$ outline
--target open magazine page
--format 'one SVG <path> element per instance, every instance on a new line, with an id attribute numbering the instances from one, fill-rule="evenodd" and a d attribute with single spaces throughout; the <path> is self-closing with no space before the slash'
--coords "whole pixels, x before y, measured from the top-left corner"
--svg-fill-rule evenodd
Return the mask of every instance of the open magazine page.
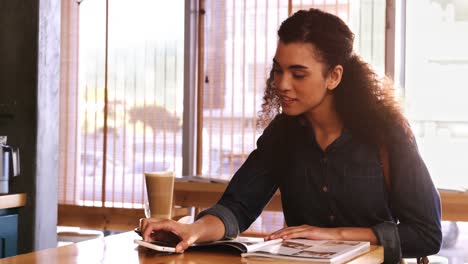
<path id="1" fill-rule="evenodd" d="M 292 240 L 287 240 L 280 243 L 262 247 L 256 251 L 242 254 L 242 257 L 250 257 L 254 256 L 301 260 L 313 260 L 318 262 L 333 263 L 339 263 L 348 260 L 365 252 L 370 248 L 370 242 L 346 241 L 322 241 L 302 239 L 290 239 Z"/>
<path id="2" fill-rule="evenodd" d="M 238 249 L 242 252 L 250 252 L 269 245 L 281 243 L 282 239 L 278 239 L 274 240 L 266 241 L 265 242 L 263 238 L 251 237 L 239 237 L 233 240 L 224 240 L 207 243 L 197 244 L 192 245 L 193 247 L 202 246 L 221 245 L 225 245 L 237 248 Z"/>

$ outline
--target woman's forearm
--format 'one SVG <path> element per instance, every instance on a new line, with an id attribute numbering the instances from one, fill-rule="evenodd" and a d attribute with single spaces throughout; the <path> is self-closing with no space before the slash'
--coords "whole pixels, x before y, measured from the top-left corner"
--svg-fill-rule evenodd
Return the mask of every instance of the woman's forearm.
<path id="1" fill-rule="evenodd" d="M 207 242 L 219 240 L 223 238 L 225 233 L 225 229 L 224 224 L 218 217 L 211 215 L 205 215 L 199 219 L 193 224 L 192 228 L 196 229 L 196 231 L 199 235 L 199 236 L 196 242 L 198 243 L 203 242 Z"/>
<path id="2" fill-rule="evenodd" d="M 340 240 L 349 240 L 366 241 L 370 241 L 371 244 L 378 244 L 378 242 L 377 238 L 375 234 L 371 228 L 366 228 L 344 227 L 340 227 L 342 228 L 337 228 L 337 235 L 338 235 L 337 239 Z"/>

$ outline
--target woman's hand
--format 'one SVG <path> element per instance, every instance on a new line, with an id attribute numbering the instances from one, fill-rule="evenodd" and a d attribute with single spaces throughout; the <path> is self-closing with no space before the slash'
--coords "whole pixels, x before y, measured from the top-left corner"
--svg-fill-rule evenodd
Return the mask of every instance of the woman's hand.
<path id="1" fill-rule="evenodd" d="M 191 245 L 196 242 L 199 236 L 196 230 L 192 224 L 183 224 L 173 220 L 161 220 L 151 219 L 142 218 L 140 224 L 141 235 L 144 241 L 162 241 L 170 244 L 174 244 L 177 253 L 181 253 L 187 249 Z"/>
<path id="2" fill-rule="evenodd" d="M 219 240 L 224 236 L 225 231 L 223 222 L 217 217 L 210 215 L 206 215 L 199 219 L 194 224 L 185 224 L 172 220 L 160 220 L 143 218 L 140 222 L 141 237 L 146 241 L 152 241 L 156 240 L 165 242 L 175 244 L 175 249 L 177 253 L 182 253 L 195 242 L 205 242 Z"/>
<path id="3" fill-rule="evenodd" d="M 338 228 L 324 228 L 307 225 L 302 225 L 300 226 L 287 227 L 274 232 L 266 237 L 265 236 L 265 240 L 269 240 L 281 238 L 287 240 L 285 239 L 300 238 L 304 238 L 316 240 L 337 240 L 341 239 L 340 234 Z"/>
<path id="4" fill-rule="evenodd" d="M 340 240 L 363 241 L 368 241 L 372 244 L 377 244 L 378 242 L 376 237 L 374 233 L 371 228 L 348 227 L 326 228 L 319 227 L 307 225 L 302 225 L 300 226 L 287 227 L 274 232 L 266 237 L 265 236 L 265 240 L 270 240 L 280 238 L 285 239 L 299 238 L 303 238 L 315 240 Z"/>

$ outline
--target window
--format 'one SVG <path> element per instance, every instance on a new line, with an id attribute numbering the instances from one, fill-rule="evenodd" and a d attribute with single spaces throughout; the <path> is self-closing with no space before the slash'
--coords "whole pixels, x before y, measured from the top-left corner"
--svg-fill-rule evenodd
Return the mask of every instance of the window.
<path id="1" fill-rule="evenodd" d="M 465 104 L 468 97 L 468 85 L 465 78 L 468 68 L 468 1 L 450 0 L 446 1 L 434 0 L 422 0 L 420 1 L 406 1 L 401 7 L 403 19 L 406 23 L 405 27 L 406 33 L 398 34 L 404 37 L 400 54 L 402 68 L 400 77 L 405 105 L 405 111 L 416 137 L 420 152 L 429 170 L 435 185 L 441 189 L 452 189 L 466 191 L 468 187 L 468 179 L 466 175 L 468 168 L 466 160 L 468 156 L 468 109 Z M 450 263 L 465 263 L 468 259 L 467 251 L 468 231 L 468 222 L 443 222 L 444 241 L 439 255 L 450 257 Z"/>
<path id="2" fill-rule="evenodd" d="M 406 20 L 406 39 L 404 69 L 404 96 L 407 116 L 410 120 L 417 139 L 420 150 L 437 187 L 459 189 L 468 188 L 468 178 L 466 174 L 468 167 L 466 160 L 468 156 L 468 109 L 465 104 L 468 97 L 468 85 L 465 78 L 468 68 L 468 2 L 455 0 L 449 1 L 427 0 L 423 1 L 407 1 Z M 418 18 L 414 17 L 417 12 Z"/>
<path id="3" fill-rule="evenodd" d="M 184 38 L 184 0 L 166 1 L 138 0 L 134 1 L 102 0 L 90 1 L 81 1 L 74 13 L 75 17 L 64 17 L 67 32 L 73 42 L 63 50 L 69 51 L 71 60 L 65 62 L 70 72 L 76 75 L 63 75 L 63 80 L 61 109 L 62 113 L 61 148 L 59 203 L 103 207 L 141 208 L 144 194 L 143 171 L 171 169 L 180 175 L 182 163 L 182 135 Z"/>

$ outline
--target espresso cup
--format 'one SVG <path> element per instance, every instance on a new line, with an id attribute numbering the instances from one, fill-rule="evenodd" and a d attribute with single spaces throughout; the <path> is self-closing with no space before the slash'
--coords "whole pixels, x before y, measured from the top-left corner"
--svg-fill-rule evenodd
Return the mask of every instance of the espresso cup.
<path id="1" fill-rule="evenodd" d="M 173 171 L 159 171 L 155 172 L 146 172 L 144 173 L 147 191 L 147 205 L 145 202 L 145 209 L 146 217 L 149 217 L 159 219 L 171 219 L 172 213 L 173 202 L 174 180 L 175 177 Z"/>

